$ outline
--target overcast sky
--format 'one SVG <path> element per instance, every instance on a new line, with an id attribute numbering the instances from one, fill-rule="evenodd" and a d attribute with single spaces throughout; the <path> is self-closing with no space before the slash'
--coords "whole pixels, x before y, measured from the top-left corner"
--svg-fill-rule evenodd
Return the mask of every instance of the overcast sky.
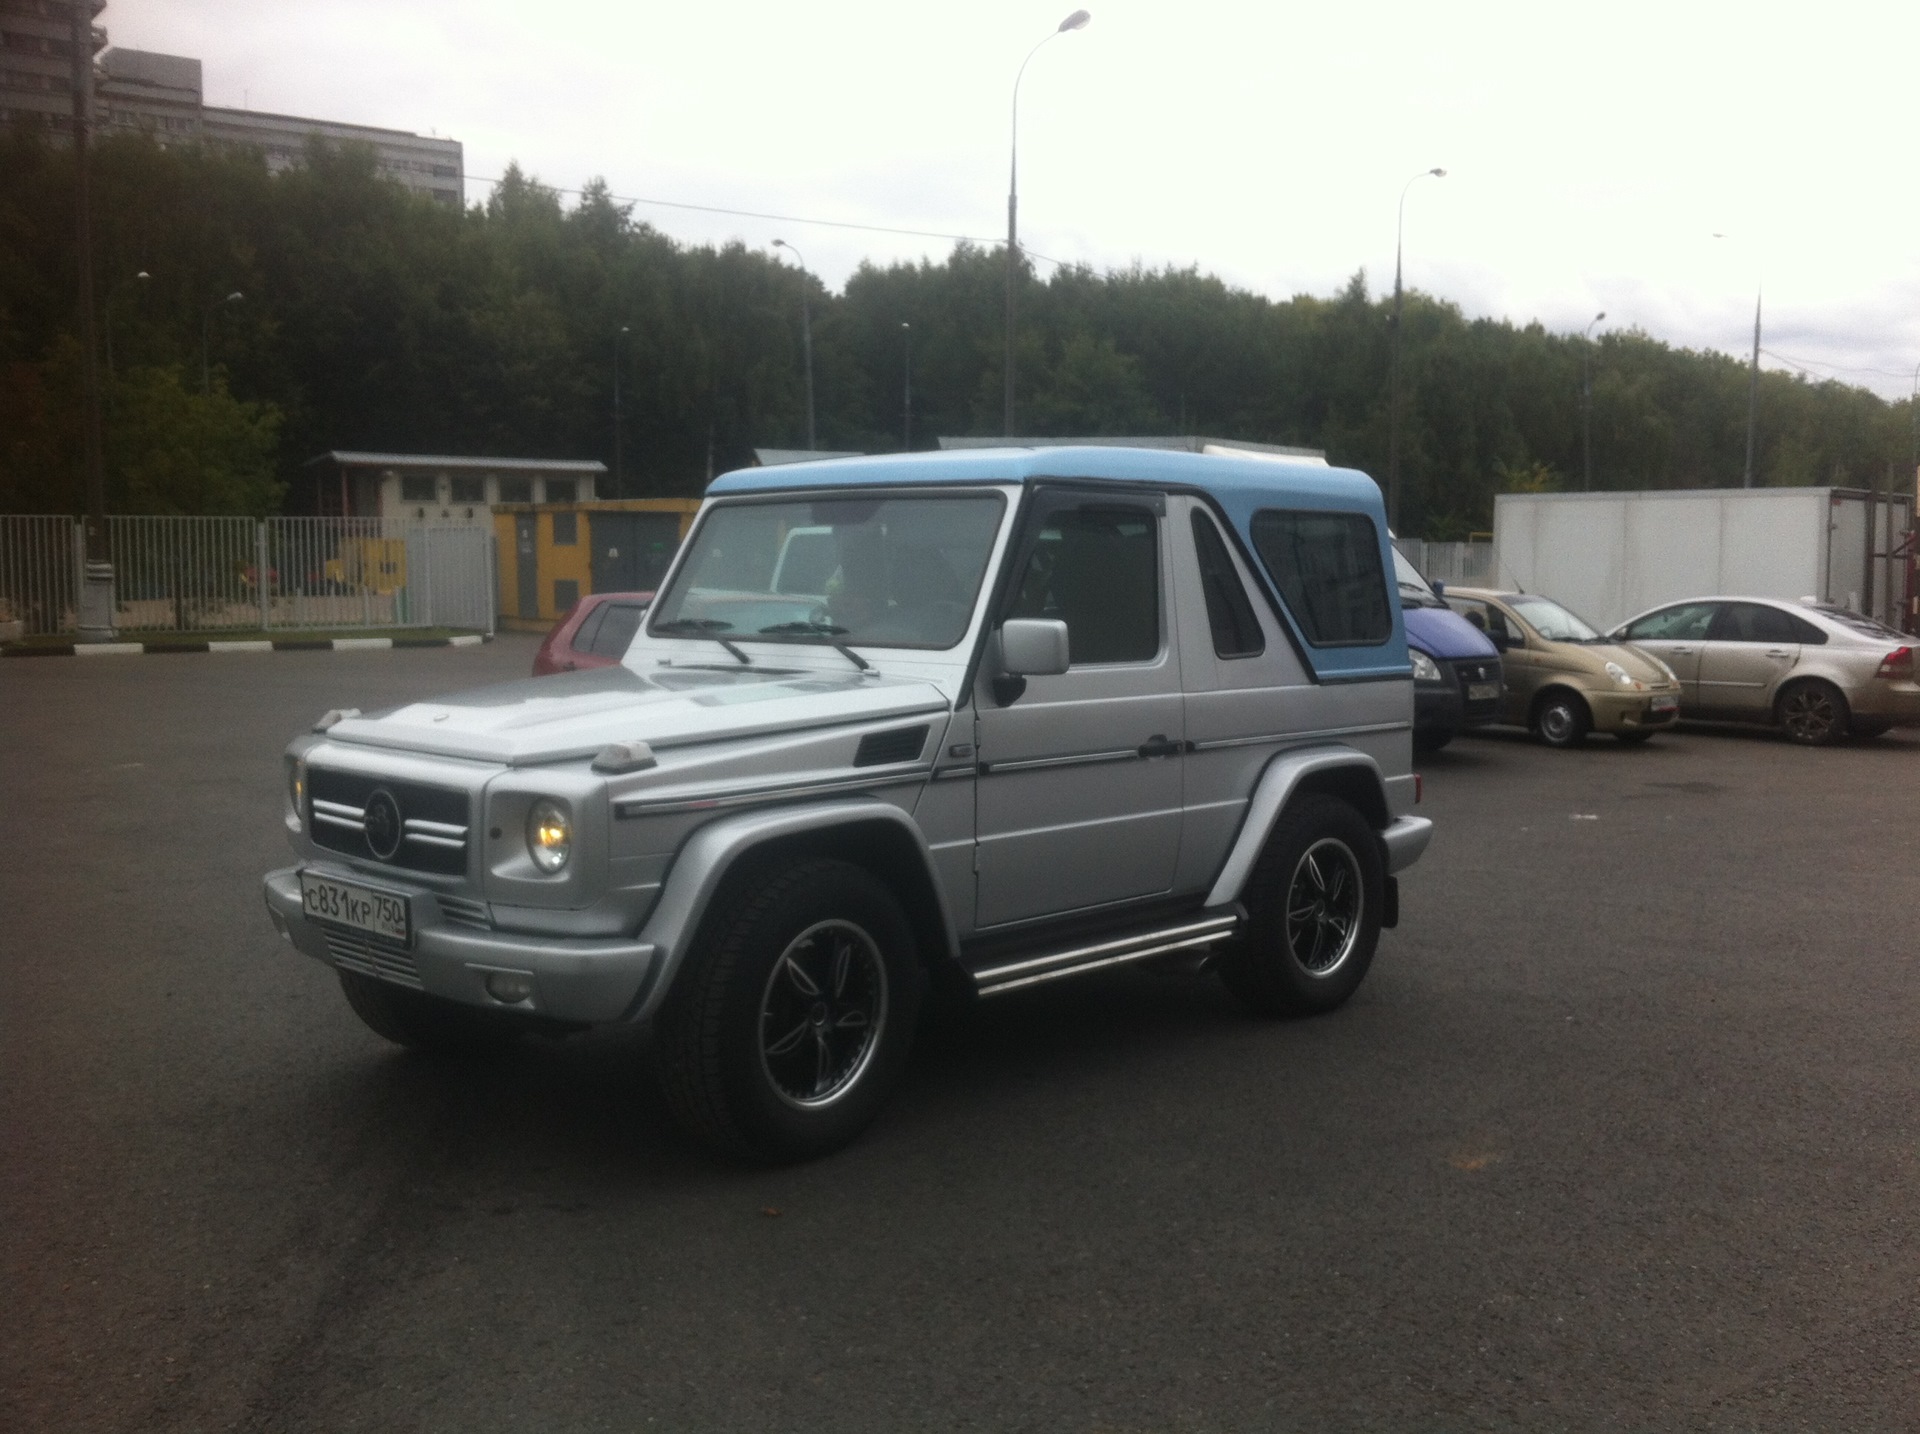
<path id="1" fill-rule="evenodd" d="M 1408 176 L 1441 165 L 1448 177 L 1414 184 L 1405 206 L 1405 281 L 1481 315 L 1578 331 L 1598 311 L 1674 344 L 1747 353 L 1756 286 L 1766 293 L 1765 366 L 1799 366 L 1905 398 L 1920 360 L 1920 195 L 1915 166 L 1920 4 L 1655 3 L 1254 3 L 1248 0 L 1091 0 L 1092 24 L 1049 41 L 1028 67 L 1020 98 L 1020 236 L 1035 254 L 1099 267 L 1191 265 L 1271 296 L 1332 293 L 1363 268 L 1375 293 L 1391 290 L 1397 202 Z M 112 0 L 102 19 L 113 44 L 201 58 L 208 102 L 450 135 L 464 142 L 469 203 L 511 162 L 565 189 L 602 175 L 618 195 L 987 238 L 1004 235 L 1011 89 L 1022 59 L 1070 10 L 1072 1 L 686 0 Z M 943 257 L 950 241 L 636 205 L 635 214 L 683 241 L 792 242 L 836 289 L 860 262 Z"/>

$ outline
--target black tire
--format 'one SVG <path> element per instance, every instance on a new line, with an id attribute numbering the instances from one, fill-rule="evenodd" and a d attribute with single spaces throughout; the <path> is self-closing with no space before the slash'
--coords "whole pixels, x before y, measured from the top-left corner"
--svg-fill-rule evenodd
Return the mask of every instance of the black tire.
<path id="1" fill-rule="evenodd" d="M 1892 727 L 1892 722 L 1884 719 L 1868 719 L 1856 717 L 1850 721 L 1850 734 L 1857 739 L 1872 739 L 1885 735 Z"/>
<path id="2" fill-rule="evenodd" d="M 864 1130 L 893 1091 L 906 1064 L 926 983 L 910 925 L 893 893 L 863 867 L 823 858 L 764 869 L 733 889 L 733 900 L 704 925 L 658 1018 L 656 1049 L 663 1091 L 676 1118 L 696 1139 L 722 1155 L 770 1163 L 813 1159 L 846 1145 Z"/>
<path id="3" fill-rule="evenodd" d="M 1651 730 L 1641 729 L 1637 730 L 1623 730 L 1615 733 L 1616 740 L 1623 745 L 1633 746 L 1643 744 L 1650 740 L 1654 734 Z"/>
<path id="4" fill-rule="evenodd" d="M 342 969 L 337 974 L 349 1006 L 368 1028 L 389 1041 L 408 1048 L 436 1054 L 471 1054 L 506 1046 L 520 1033 L 512 1019 Z"/>
<path id="5" fill-rule="evenodd" d="M 1413 734 L 1413 747 L 1416 752 L 1427 753 L 1435 752 L 1447 746 L 1456 734 L 1452 729 L 1416 729 Z"/>
<path id="6" fill-rule="evenodd" d="M 1801 745 L 1828 746 L 1841 742 L 1850 732 L 1850 716 L 1845 699 L 1841 692 L 1830 684 L 1815 678 L 1789 684 L 1776 699 L 1775 715 L 1778 726 L 1787 739 Z"/>
<path id="7" fill-rule="evenodd" d="M 1536 703 L 1531 724 L 1535 735 L 1546 745 L 1563 749 L 1581 746 L 1592 727 L 1591 715 L 1583 699 L 1567 689 L 1552 689 Z"/>
<path id="8" fill-rule="evenodd" d="M 1385 881 L 1383 846 L 1376 832 L 1353 807 L 1334 797 L 1312 792 L 1295 799 L 1275 824 L 1241 898 L 1250 916 L 1245 934 L 1223 950 L 1218 968 L 1222 981 L 1234 995 L 1257 1012 L 1271 1016 L 1309 1015 L 1332 1011 L 1348 1000 L 1363 980 L 1375 952 L 1382 922 Z M 1358 884 L 1357 898 L 1349 889 L 1335 890 L 1343 882 Z"/>

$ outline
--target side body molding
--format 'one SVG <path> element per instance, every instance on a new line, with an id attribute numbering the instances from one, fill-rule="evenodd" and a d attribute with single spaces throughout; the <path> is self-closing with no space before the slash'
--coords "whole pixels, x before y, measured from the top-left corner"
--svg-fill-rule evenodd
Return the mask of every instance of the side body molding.
<path id="1" fill-rule="evenodd" d="M 1326 745 L 1279 753 L 1266 767 L 1248 803 L 1243 825 L 1205 901 L 1209 908 L 1221 907 L 1239 899 L 1254 865 L 1277 818 L 1304 781 L 1320 773 L 1352 771 L 1359 774 L 1377 796 L 1377 809 L 1363 813 L 1381 834 L 1389 873 L 1400 871 L 1419 857 L 1431 836 L 1432 822 L 1418 817 L 1391 818 L 1385 785 L 1377 762 L 1371 756 L 1345 745 Z"/>
<path id="2" fill-rule="evenodd" d="M 945 950 L 931 954 L 947 958 L 958 950 L 957 933 L 923 836 L 908 812 L 873 798 L 851 798 L 809 804 L 768 808 L 720 818 L 692 833 L 675 857 L 658 902 L 637 938 L 655 946 L 660 956 L 628 1019 L 644 1020 L 658 1011 L 719 888 L 737 861 L 763 846 L 805 834 L 816 837 L 838 830 L 872 832 L 877 825 L 896 851 L 907 851 L 918 865 L 935 909 L 931 914 L 944 934 Z"/>

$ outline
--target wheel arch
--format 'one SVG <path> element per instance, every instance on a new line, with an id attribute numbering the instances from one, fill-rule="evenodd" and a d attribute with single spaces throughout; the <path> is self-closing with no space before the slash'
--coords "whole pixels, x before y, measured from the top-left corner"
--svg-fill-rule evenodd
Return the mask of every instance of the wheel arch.
<path id="1" fill-rule="evenodd" d="M 1244 820 L 1205 902 L 1210 908 L 1238 900 L 1274 825 L 1297 797 L 1309 793 L 1329 794 L 1353 806 L 1376 832 L 1384 832 L 1392 820 L 1384 779 L 1374 758 L 1352 747 L 1330 746 L 1280 753 L 1266 766 L 1249 800 Z"/>
<path id="2" fill-rule="evenodd" d="M 1592 703 L 1581 689 L 1565 681 L 1553 680 L 1539 688 L 1530 700 L 1527 715 L 1527 724 L 1530 729 L 1536 724 L 1541 711 L 1549 699 L 1557 695 L 1569 696 L 1577 700 L 1587 712 L 1590 722 L 1593 714 Z"/>
<path id="3" fill-rule="evenodd" d="M 956 930 L 924 839 L 908 812 L 876 799 L 853 799 L 741 813 L 712 822 L 691 834 L 675 857 L 660 898 L 640 934 L 659 949 L 653 973 L 638 997 L 630 1019 L 645 1019 L 658 1010 L 710 914 L 727 908 L 727 891 L 784 858 L 837 858 L 868 869 L 896 891 L 925 964 L 935 969 L 955 962 L 958 945 Z"/>

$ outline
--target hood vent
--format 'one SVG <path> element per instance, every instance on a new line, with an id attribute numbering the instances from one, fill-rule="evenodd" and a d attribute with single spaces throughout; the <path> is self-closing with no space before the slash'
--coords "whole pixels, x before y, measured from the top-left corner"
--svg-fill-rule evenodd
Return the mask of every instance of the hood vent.
<path id="1" fill-rule="evenodd" d="M 930 727 L 922 725 L 868 734 L 860 740 L 854 761 L 854 767 L 863 767 L 901 763 L 919 759 Z"/>

